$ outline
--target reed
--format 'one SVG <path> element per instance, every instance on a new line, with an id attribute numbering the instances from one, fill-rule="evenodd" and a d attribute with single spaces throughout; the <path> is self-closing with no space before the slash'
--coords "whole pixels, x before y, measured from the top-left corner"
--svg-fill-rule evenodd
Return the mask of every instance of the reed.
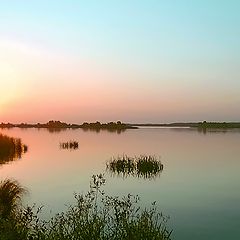
<path id="1" fill-rule="evenodd" d="M 20 204 L 22 195 L 26 193 L 26 189 L 25 189 L 15 180 L 7 179 L 5 180 L 0 182 L 0 217 L 3 218 L 7 218 L 11 216 L 16 211 Z"/>
<path id="2" fill-rule="evenodd" d="M 60 143 L 60 148 L 63 149 L 67 149 L 74 150 L 78 149 L 79 145 L 77 141 L 67 141 L 69 142 L 64 142 Z"/>
<path id="3" fill-rule="evenodd" d="M 21 158 L 23 153 L 25 153 L 28 151 L 28 147 L 22 143 L 21 139 L 17 138 L 10 137 L 6 135 L 0 134 L 0 164 L 2 164 Z"/>
<path id="4" fill-rule="evenodd" d="M 129 176 L 133 176 L 146 179 L 154 179 L 159 176 L 163 169 L 163 165 L 159 159 L 155 156 L 147 155 L 141 155 L 137 157 L 130 157 L 126 155 L 122 155 L 124 156 L 113 157 L 110 161 L 106 162 L 106 170 L 114 175 L 121 176 L 125 178 Z"/>

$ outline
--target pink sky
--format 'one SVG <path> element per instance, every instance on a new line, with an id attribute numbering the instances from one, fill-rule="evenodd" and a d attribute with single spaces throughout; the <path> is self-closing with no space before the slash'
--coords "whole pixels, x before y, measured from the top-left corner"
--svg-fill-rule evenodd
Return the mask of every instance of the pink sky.
<path id="1" fill-rule="evenodd" d="M 26 5 L 15 0 L 14 4 L 2 3 L 0 11 L 0 122 L 45 122 L 52 119 L 70 122 L 96 121 L 153 122 L 200 121 L 240 121 L 239 109 L 240 103 L 239 45 L 240 39 L 238 28 L 240 21 L 238 8 L 223 2 L 217 6 L 207 1 L 191 5 L 164 3 L 143 3 L 136 5 L 128 1 L 120 3 L 101 3 L 96 1 L 93 5 L 86 2 L 75 2 L 74 6 L 54 1 L 41 1 L 41 4 L 32 2 Z"/>

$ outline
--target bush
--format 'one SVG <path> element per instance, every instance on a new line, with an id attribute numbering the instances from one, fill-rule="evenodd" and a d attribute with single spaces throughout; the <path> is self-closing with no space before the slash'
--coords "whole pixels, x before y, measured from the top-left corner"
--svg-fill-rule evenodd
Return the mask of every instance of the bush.
<path id="1" fill-rule="evenodd" d="M 7 219 L 0 219 L 0 239 L 26 239 L 55 240 L 53 239 L 80 240 L 101 240 L 121 240 L 126 239 L 137 240 L 141 239 L 148 240 L 169 240 L 171 232 L 166 227 L 166 222 L 167 218 L 157 211 L 155 203 L 148 209 L 141 210 L 138 204 L 139 200 L 138 196 L 133 196 L 130 194 L 122 198 L 118 197 L 107 196 L 101 189 L 106 182 L 102 174 L 94 176 L 90 185 L 90 189 L 85 195 L 81 194 L 75 194 L 76 205 L 70 205 L 67 211 L 58 214 L 48 221 L 43 221 L 38 218 L 39 208 L 35 214 L 34 208 L 22 208 L 11 217 Z"/>

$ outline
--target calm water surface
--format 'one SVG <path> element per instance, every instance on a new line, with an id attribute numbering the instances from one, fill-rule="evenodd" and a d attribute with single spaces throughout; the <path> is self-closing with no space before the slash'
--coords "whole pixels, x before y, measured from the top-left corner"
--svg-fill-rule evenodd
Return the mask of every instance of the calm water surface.
<path id="1" fill-rule="evenodd" d="M 209 132 L 205 134 L 189 129 L 145 128 L 128 130 L 120 134 L 103 131 L 98 133 L 90 131 L 86 132 L 80 129 L 76 130 L 68 130 L 56 133 L 51 133 L 45 129 L 40 130 L 34 129 L 5 129 L 0 132 L 15 137 L 20 137 L 29 148 L 28 152 L 20 159 L 5 165 L 0 165 L 0 173 L 1 179 L 8 177 L 16 179 L 30 191 L 25 201 L 29 204 L 45 205 L 45 216 L 49 216 L 55 212 L 66 209 L 66 204 L 73 202 L 73 192 L 83 193 L 88 190 L 92 174 L 104 173 L 106 169 L 106 161 L 115 156 L 126 154 L 133 156 L 143 154 L 160 156 L 164 167 L 160 177 L 153 180 L 141 179 L 135 177 L 121 178 L 105 173 L 107 181 L 105 190 L 108 194 L 119 195 L 130 193 L 139 195 L 144 206 L 156 200 L 161 211 L 170 217 L 168 224 L 173 230 L 172 238 L 181 240 L 190 239 L 239 239 L 240 233 L 240 132 L 231 131 L 227 132 Z M 59 147 L 60 142 L 65 142 L 70 140 L 75 140 L 79 142 L 79 149 L 70 151 Z"/>

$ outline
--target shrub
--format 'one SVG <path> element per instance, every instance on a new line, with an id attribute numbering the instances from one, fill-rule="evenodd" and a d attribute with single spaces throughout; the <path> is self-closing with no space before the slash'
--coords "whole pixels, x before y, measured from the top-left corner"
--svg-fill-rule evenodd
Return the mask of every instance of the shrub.
<path id="1" fill-rule="evenodd" d="M 168 219 L 158 212 L 154 203 L 149 209 L 140 209 L 138 196 L 133 196 L 130 194 L 122 198 L 118 197 L 106 196 L 101 187 L 106 183 L 102 174 L 93 176 L 90 186 L 90 190 L 85 194 L 75 194 L 76 203 L 69 206 L 67 211 L 56 215 L 48 221 L 43 221 L 38 218 L 39 208 L 35 214 L 34 208 L 21 208 L 13 217 L 6 219 L 0 218 L 0 239 L 22 239 L 31 240 L 29 239 L 52 240 L 56 239 L 77 240 L 124 240 L 128 239 L 135 240 L 166 240 L 170 239 L 171 232 L 166 227 L 166 220 Z"/>

